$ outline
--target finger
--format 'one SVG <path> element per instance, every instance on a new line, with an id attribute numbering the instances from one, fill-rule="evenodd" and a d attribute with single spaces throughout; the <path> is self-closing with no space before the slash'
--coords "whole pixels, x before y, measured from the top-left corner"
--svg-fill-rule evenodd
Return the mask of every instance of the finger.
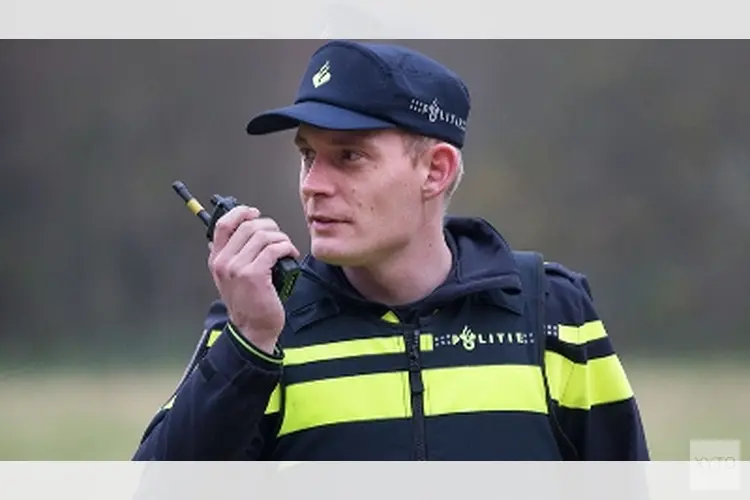
<path id="1" fill-rule="evenodd" d="M 207 257 L 207 261 L 210 269 L 213 265 L 217 254 L 218 253 L 214 251 L 215 248 L 214 243 L 209 241 L 208 244 L 208 248 L 209 252 Z"/>
<path id="2" fill-rule="evenodd" d="M 227 253 L 223 251 L 227 244 L 235 234 L 238 228 L 243 224 L 251 221 L 259 216 L 259 210 L 255 207 L 239 206 L 232 209 L 218 219 L 214 227 L 213 241 L 209 241 L 208 245 L 209 249 L 208 262 L 209 266 L 213 267 L 217 259 L 223 254 L 226 261 Z"/>
<path id="3" fill-rule="evenodd" d="M 262 268 L 266 270 L 262 262 L 257 262 L 257 258 L 262 251 L 268 246 L 277 244 L 285 241 L 289 241 L 289 236 L 280 231 L 261 231 L 253 234 L 242 249 L 232 257 L 228 264 L 229 268 L 234 272 L 239 272 L 240 269 L 250 267 Z"/>
<path id="4" fill-rule="evenodd" d="M 254 235 L 263 232 L 279 232 L 280 230 L 276 222 L 269 218 L 259 218 L 249 221 L 245 220 L 239 225 L 222 250 L 222 253 L 229 257 L 239 253 L 245 248 Z"/>
<path id="5" fill-rule="evenodd" d="M 260 216 L 260 212 L 256 207 L 240 206 L 235 207 L 219 218 L 214 228 L 213 241 L 215 249 L 220 250 L 225 246 L 237 228 L 242 222 L 256 219 Z"/>
<path id="6" fill-rule="evenodd" d="M 255 260 L 255 263 L 264 270 L 270 269 L 275 265 L 277 261 L 284 257 L 293 257 L 298 260 L 300 253 L 289 239 L 285 239 L 285 240 L 272 243 L 267 245 L 260 251 Z"/>
<path id="7" fill-rule="evenodd" d="M 208 265 L 221 276 L 230 276 L 236 271 L 232 271 L 236 265 L 237 258 L 237 254 L 241 253 L 256 234 L 262 234 L 266 232 L 277 233 L 281 234 L 276 222 L 268 218 L 262 218 L 249 221 L 245 220 L 241 223 L 231 236 L 225 246 L 221 248 L 214 244 L 213 248 L 208 258 Z M 249 261 L 245 256 L 240 262 L 250 263 L 259 250 L 256 243 L 255 248 L 255 252 L 243 252 L 252 256 Z M 260 243 L 264 240 L 261 238 Z"/>

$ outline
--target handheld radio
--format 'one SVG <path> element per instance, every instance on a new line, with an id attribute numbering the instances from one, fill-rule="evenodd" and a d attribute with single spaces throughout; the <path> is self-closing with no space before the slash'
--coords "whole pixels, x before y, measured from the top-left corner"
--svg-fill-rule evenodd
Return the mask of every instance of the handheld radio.
<path id="1" fill-rule="evenodd" d="M 210 201 L 214 208 L 211 216 L 190 192 L 182 181 L 176 181 L 171 185 L 175 191 L 185 202 L 188 209 L 202 221 L 207 227 L 206 236 L 209 241 L 213 241 L 213 235 L 216 223 L 221 217 L 239 204 L 235 197 L 224 197 L 216 194 L 211 197 Z M 286 300 L 291 293 L 299 273 L 299 266 L 296 260 L 291 257 L 285 257 L 278 260 L 272 270 L 272 277 L 273 283 L 281 300 Z"/>

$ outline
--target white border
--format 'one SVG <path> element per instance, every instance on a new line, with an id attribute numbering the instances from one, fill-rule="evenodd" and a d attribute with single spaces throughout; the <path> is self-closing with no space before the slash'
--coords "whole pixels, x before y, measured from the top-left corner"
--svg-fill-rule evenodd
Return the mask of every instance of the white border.
<path id="1" fill-rule="evenodd" d="M 232 462 L 0 462 L 0 481 L 3 500 L 36 500 L 40 498 L 61 498 L 123 500 L 177 500 L 217 498 L 292 498 L 318 499 L 347 498 L 389 500 L 422 498 L 454 500 L 461 498 L 491 497 L 521 499 L 531 498 L 584 500 L 589 499 L 662 500 L 682 498 L 747 499 L 750 492 L 747 481 L 732 483 L 731 488 L 702 489 L 698 491 L 692 487 L 693 463 L 687 462 L 593 462 L 581 463 L 525 462 L 441 462 L 416 463 L 382 462 L 272 463 Z M 734 462 L 738 472 L 746 479 L 750 473 L 750 462 Z"/>
<path id="2" fill-rule="evenodd" d="M 210 2 L 166 0 L 97 1 L 93 0 L 0 0 L 0 33 L 7 38 L 459 38 L 742 38 L 750 36 L 745 2 L 724 0 L 693 2 L 632 0 L 617 3 L 575 0 L 536 2 L 489 2 L 485 0 L 462 0 L 458 2 L 386 0 L 359 0 L 355 3 L 347 0 L 218 0 Z"/>

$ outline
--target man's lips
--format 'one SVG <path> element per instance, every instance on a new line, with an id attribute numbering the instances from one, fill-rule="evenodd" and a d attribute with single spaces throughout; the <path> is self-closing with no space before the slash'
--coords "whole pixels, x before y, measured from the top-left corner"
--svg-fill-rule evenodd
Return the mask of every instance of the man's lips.
<path id="1" fill-rule="evenodd" d="M 347 221 L 345 219 L 339 218 L 329 216 L 319 215 L 313 215 L 308 217 L 308 222 L 312 224 L 323 224 L 342 223 Z"/>

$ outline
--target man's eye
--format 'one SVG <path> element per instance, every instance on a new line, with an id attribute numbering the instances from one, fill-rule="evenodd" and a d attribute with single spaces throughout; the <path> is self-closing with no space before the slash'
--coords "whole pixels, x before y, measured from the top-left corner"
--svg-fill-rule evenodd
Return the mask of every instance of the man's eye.
<path id="1" fill-rule="evenodd" d="M 351 162 L 356 161 L 362 158 L 363 156 L 360 152 L 353 150 L 343 150 L 341 153 L 341 159 L 344 161 Z"/>

